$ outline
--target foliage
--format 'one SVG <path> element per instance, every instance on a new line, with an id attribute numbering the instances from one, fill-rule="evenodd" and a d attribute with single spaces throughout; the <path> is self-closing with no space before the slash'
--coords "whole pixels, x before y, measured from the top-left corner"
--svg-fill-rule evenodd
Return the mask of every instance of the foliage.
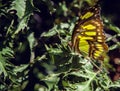
<path id="1" fill-rule="evenodd" d="M 108 51 L 108 56 L 105 57 L 105 61 L 100 69 L 100 64 L 98 61 L 94 61 L 88 58 L 85 58 L 78 54 L 73 52 L 70 47 L 71 36 L 76 21 L 81 10 L 88 6 L 94 5 L 98 1 L 94 0 L 68 0 L 70 1 L 64 0 L 23 0 L 0 0 L 0 90 L 3 91 L 117 91 L 120 87 L 120 80 L 114 81 L 110 79 L 109 72 L 111 70 L 115 72 L 116 68 L 110 64 L 110 56 Z M 104 22 L 104 25 L 107 38 L 106 42 L 109 46 L 110 51 L 120 48 L 119 38 L 120 36 L 120 28 L 112 21 L 112 17 L 106 17 L 106 14 L 101 14 Z M 109 30 L 115 33 L 114 34 L 108 31 Z M 105 1 L 101 1 L 102 3 Z"/>

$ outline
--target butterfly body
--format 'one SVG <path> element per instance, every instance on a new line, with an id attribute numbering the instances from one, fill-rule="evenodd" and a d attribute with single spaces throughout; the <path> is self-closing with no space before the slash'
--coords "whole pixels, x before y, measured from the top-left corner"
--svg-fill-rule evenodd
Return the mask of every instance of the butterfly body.
<path id="1" fill-rule="evenodd" d="M 106 39 L 103 29 L 103 25 L 102 21 L 100 17 L 100 7 L 96 6 L 92 7 L 91 7 L 81 14 L 78 21 L 75 26 L 74 31 L 73 29 L 72 40 L 72 48 L 74 51 L 90 57 L 94 59 L 99 59 L 101 57 L 103 52 L 108 50 L 107 44 L 105 42 L 105 37 Z"/>

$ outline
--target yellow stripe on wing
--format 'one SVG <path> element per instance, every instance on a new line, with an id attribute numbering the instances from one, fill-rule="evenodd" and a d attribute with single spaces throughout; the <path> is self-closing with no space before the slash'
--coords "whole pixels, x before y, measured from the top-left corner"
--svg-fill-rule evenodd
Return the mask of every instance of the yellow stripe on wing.
<path id="1" fill-rule="evenodd" d="M 85 32 L 86 35 L 91 36 L 96 36 L 96 32 L 94 31 L 90 32 Z"/>
<path id="2" fill-rule="evenodd" d="M 90 17 L 93 16 L 94 13 L 90 12 L 88 12 L 79 18 L 83 19 L 81 20 L 86 19 Z"/>
<path id="3" fill-rule="evenodd" d="M 95 38 L 92 37 L 87 36 L 89 37 L 86 36 L 83 36 L 79 35 L 78 38 L 81 40 L 93 40 Z"/>
<path id="4" fill-rule="evenodd" d="M 79 50 L 83 53 L 84 53 L 85 56 L 88 56 L 89 55 L 89 51 L 90 47 L 87 41 L 85 40 L 80 40 L 79 43 Z"/>
<path id="5" fill-rule="evenodd" d="M 96 29 L 96 26 L 95 26 L 91 24 L 87 24 L 89 25 L 85 25 L 81 26 L 82 28 L 88 30 L 92 30 Z"/>

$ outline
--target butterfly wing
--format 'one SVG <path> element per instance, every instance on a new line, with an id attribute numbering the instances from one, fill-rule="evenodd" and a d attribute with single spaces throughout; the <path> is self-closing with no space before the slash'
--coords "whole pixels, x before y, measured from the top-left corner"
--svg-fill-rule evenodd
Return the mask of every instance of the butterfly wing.
<path id="1" fill-rule="evenodd" d="M 72 36 L 72 49 L 77 52 L 82 53 L 80 54 L 86 55 L 92 58 L 97 59 L 100 57 L 103 52 L 108 50 L 107 44 L 105 42 L 105 35 L 103 31 L 103 25 L 102 21 L 100 17 L 100 7 L 96 6 L 92 7 L 91 7 L 81 14 L 81 15 L 78 21 L 75 26 Z"/>

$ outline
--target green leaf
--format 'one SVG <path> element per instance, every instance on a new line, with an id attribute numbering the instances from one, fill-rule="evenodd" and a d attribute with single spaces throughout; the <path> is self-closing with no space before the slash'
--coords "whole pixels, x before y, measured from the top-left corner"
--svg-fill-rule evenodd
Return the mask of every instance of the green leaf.
<path id="1" fill-rule="evenodd" d="M 6 70 L 5 67 L 5 59 L 1 54 L 0 52 L 0 76 L 2 72 L 6 78 L 7 74 L 8 75 Z"/>
<path id="2" fill-rule="evenodd" d="M 19 72 L 23 72 L 29 65 L 30 64 L 27 64 L 23 65 L 17 66 L 14 68 L 14 72 L 17 72 L 15 73 Z"/>
<path id="3" fill-rule="evenodd" d="M 34 36 L 34 33 L 31 33 L 27 38 L 29 42 L 30 50 L 31 52 L 30 63 L 33 63 L 34 62 L 35 54 L 33 48 L 37 45 L 37 41 Z"/>
<path id="4" fill-rule="evenodd" d="M 17 12 L 17 14 L 20 19 L 24 16 L 25 12 L 26 4 L 26 0 L 15 0 L 13 1 L 11 7 L 12 5 L 11 9 L 14 10 L 18 11 Z"/>
<path id="5" fill-rule="evenodd" d="M 14 53 L 10 48 L 6 47 L 7 48 L 3 48 L 1 52 L 0 50 L 0 74 L 3 73 L 5 77 L 9 75 L 8 74 L 6 68 L 6 66 L 9 64 L 7 62 L 9 59 L 14 57 L 14 55 L 13 57 Z"/>
<path id="6" fill-rule="evenodd" d="M 30 15 L 27 15 L 21 19 L 16 30 L 15 31 L 12 35 L 12 38 L 16 38 L 14 37 L 18 35 L 17 34 L 22 30 L 26 28 L 24 27 L 27 27 L 27 25 L 29 18 Z"/>
<path id="7" fill-rule="evenodd" d="M 3 48 L 1 53 L 3 53 L 1 54 L 5 56 L 3 57 L 10 59 L 10 58 L 14 58 L 14 54 L 13 50 L 8 47 L 4 48 Z"/>
<path id="8" fill-rule="evenodd" d="M 53 36 L 57 34 L 57 26 L 54 27 L 47 32 L 43 32 L 41 35 L 41 37 L 49 37 Z"/>
<path id="9" fill-rule="evenodd" d="M 58 48 L 52 48 L 52 46 L 48 47 L 49 46 L 45 45 L 46 48 L 49 53 L 53 55 L 58 55 L 62 53 L 62 50 Z"/>
<path id="10" fill-rule="evenodd" d="M 25 29 L 26 26 L 27 28 L 28 21 L 30 17 L 31 14 L 32 16 L 33 10 L 37 9 L 33 7 L 33 5 L 32 0 L 25 0 L 27 1 L 23 0 L 15 0 L 12 5 L 11 9 L 15 9 L 17 12 L 17 14 L 19 18 L 19 23 L 16 30 L 15 31 L 12 35 L 12 38 L 16 38 L 15 37 L 21 30 Z M 20 6 L 19 4 L 20 2 Z"/>
<path id="11" fill-rule="evenodd" d="M 108 37 L 106 40 L 106 42 L 112 41 L 111 40 L 115 42 L 119 41 L 117 39 L 119 36 L 120 38 L 120 34 L 118 34 L 114 35 L 113 36 L 111 35 L 107 35 L 111 37 Z"/>
<path id="12" fill-rule="evenodd" d="M 28 39 L 31 51 L 33 50 L 33 48 L 36 44 L 36 40 L 34 36 L 34 33 L 32 33 L 26 38 Z"/>
<path id="13" fill-rule="evenodd" d="M 88 82 L 85 82 L 81 83 L 75 84 L 77 87 L 76 91 L 80 91 L 78 90 L 85 91 L 92 91 L 90 87 L 90 83 Z"/>
<path id="14" fill-rule="evenodd" d="M 117 44 L 115 44 L 109 47 L 109 50 L 113 50 L 119 48 L 120 48 L 120 43 L 118 41 Z"/>
<path id="15" fill-rule="evenodd" d="M 120 30 L 117 26 L 110 24 L 109 27 L 111 30 L 115 31 L 115 32 L 120 34 Z"/>
<path id="16" fill-rule="evenodd" d="M 42 81 L 46 81 L 44 82 L 46 83 L 48 87 L 48 91 L 49 91 L 55 87 L 55 84 L 57 84 L 59 80 L 59 79 L 55 73 L 55 75 L 53 74 L 49 76 L 45 79 Z"/>

